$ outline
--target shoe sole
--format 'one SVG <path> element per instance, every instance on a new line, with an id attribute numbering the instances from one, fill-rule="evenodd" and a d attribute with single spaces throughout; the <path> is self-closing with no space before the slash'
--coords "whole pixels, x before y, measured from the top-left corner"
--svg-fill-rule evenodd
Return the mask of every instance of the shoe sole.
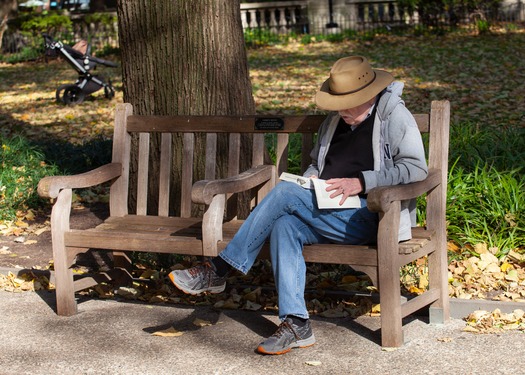
<path id="1" fill-rule="evenodd" d="M 306 339 L 291 343 L 289 346 L 280 351 L 272 352 L 270 352 L 266 350 L 260 344 L 257 348 L 257 352 L 261 354 L 270 355 L 280 355 L 285 354 L 289 352 L 293 349 L 300 348 L 306 348 L 314 345 L 315 343 L 315 338 L 313 334 L 312 335 L 312 336 Z"/>
<path id="2" fill-rule="evenodd" d="M 173 273 L 169 273 L 169 278 L 172 283 L 180 290 L 186 294 L 193 295 L 197 295 L 208 292 L 209 293 L 214 294 L 218 294 L 222 293 L 225 289 L 226 285 L 225 284 L 221 286 L 217 287 L 212 287 L 204 289 L 196 290 L 189 289 L 182 285 L 177 282 Z"/>

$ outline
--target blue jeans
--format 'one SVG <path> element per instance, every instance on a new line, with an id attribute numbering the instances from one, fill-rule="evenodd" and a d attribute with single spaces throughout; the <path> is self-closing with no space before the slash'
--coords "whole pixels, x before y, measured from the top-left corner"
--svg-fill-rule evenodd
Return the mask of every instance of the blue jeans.
<path id="1" fill-rule="evenodd" d="M 223 259 L 233 267 L 245 274 L 249 271 L 265 242 L 269 239 L 272 266 L 278 294 L 279 316 L 283 320 L 288 314 L 304 318 L 309 318 L 304 297 L 306 278 L 306 265 L 302 253 L 303 245 L 332 242 L 343 244 L 368 244 L 377 241 L 378 215 L 369 211 L 366 207 L 366 199 L 361 199 L 362 208 L 348 209 L 318 210 L 314 190 L 305 189 L 294 183 L 281 181 L 256 207 L 227 246 L 219 255 Z"/>

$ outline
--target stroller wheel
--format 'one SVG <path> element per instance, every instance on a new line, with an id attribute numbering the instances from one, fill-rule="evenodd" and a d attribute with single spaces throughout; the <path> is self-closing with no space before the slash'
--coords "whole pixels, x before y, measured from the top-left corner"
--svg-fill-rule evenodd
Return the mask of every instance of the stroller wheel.
<path id="1" fill-rule="evenodd" d="M 115 96 L 115 92 L 112 86 L 108 85 L 104 87 L 104 92 L 105 98 L 110 99 L 111 99 Z"/>
<path id="2" fill-rule="evenodd" d="M 63 102 L 63 98 L 62 97 L 64 89 L 70 86 L 70 84 L 64 84 L 59 86 L 56 91 L 56 101 L 59 102 Z"/>
<path id="3" fill-rule="evenodd" d="M 81 88 L 75 85 L 67 85 L 64 90 L 64 92 L 62 97 L 62 101 L 67 105 L 72 105 L 82 103 L 85 97 L 85 95 Z"/>

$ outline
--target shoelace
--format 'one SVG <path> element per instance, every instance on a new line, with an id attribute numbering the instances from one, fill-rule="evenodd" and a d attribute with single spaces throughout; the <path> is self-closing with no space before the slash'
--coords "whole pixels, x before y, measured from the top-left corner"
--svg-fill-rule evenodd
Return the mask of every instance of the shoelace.
<path id="1" fill-rule="evenodd" d="M 213 272 L 211 268 L 211 264 L 206 263 L 205 264 L 188 269 L 188 271 L 192 277 L 196 277 L 200 272 L 204 273 L 204 280 L 205 284 L 209 287 L 212 283 L 212 278 Z"/>
<path id="2" fill-rule="evenodd" d="M 202 268 L 202 271 L 206 272 L 204 264 L 199 266 L 193 267 L 188 269 L 187 271 L 189 272 L 192 277 L 194 277 L 200 273 Z"/>
<path id="3" fill-rule="evenodd" d="M 279 338 L 285 333 L 285 329 L 287 329 L 291 331 L 297 340 L 300 340 L 300 338 L 292 327 L 288 321 L 283 321 L 280 325 L 277 330 L 272 336 L 276 336 L 274 337 Z"/>

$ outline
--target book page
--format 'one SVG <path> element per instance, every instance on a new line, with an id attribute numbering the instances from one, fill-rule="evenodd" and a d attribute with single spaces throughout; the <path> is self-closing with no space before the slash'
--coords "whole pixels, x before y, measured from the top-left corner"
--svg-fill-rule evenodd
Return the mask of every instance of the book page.
<path id="1" fill-rule="evenodd" d="M 283 172 L 280 176 L 279 178 L 280 180 L 292 182 L 297 184 L 307 189 L 313 189 L 312 180 L 311 178 L 306 177 L 299 175 L 294 174 L 285 172 Z"/>
<path id="2" fill-rule="evenodd" d="M 318 207 L 320 209 L 325 209 L 332 208 L 330 209 L 347 208 L 360 208 L 361 204 L 359 196 L 357 195 L 347 197 L 347 198 L 342 205 L 339 204 L 342 198 L 342 195 L 339 195 L 333 198 L 329 198 L 332 193 L 333 195 L 333 191 L 327 192 L 326 189 L 329 186 L 326 182 L 326 180 L 318 179 L 310 179 L 314 186 Z"/>

